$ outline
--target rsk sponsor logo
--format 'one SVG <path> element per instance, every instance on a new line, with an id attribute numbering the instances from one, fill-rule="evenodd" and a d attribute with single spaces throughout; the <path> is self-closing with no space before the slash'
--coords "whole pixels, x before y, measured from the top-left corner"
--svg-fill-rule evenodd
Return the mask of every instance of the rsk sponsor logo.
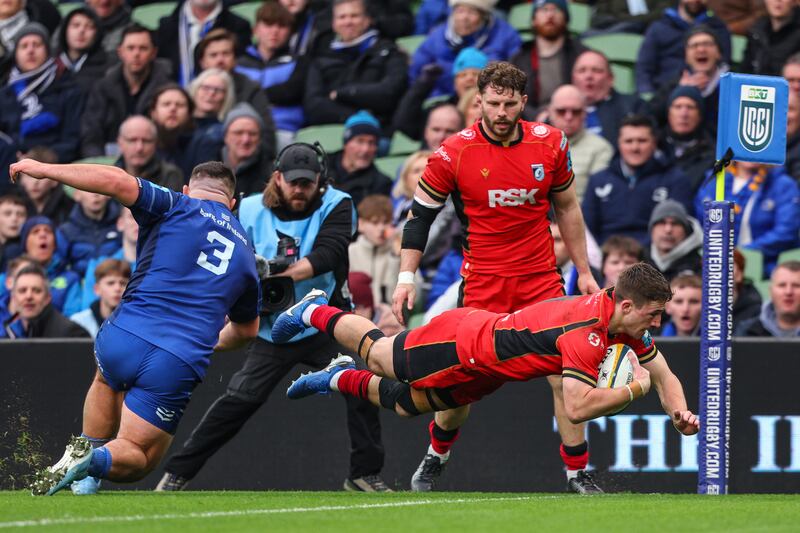
<path id="1" fill-rule="evenodd" d="M 493 208 L 499 206 L 519 206 L 527 203 L 532 205 L 536 204 L 535 195 L 540 189 L 513 189 L 503 190 L 493 189 L 488 191 L 489 206 Z"/>

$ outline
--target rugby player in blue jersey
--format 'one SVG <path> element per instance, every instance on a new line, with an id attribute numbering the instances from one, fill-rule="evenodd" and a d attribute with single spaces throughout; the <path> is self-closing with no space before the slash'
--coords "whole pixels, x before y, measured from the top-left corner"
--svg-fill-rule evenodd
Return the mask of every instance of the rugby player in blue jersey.
<path id="1" fill-rule="evenodd" d="M 12 181 L 21 173 L 37 179 L 49 178 L 81 190 L 108 195 L 129 207 L 140 227 L 137 249 L 137 267 L 117 309 L 103 324 L 96 338 L 95 354 L 98 370 L 85 399 L 82 436 L 72 438 L 60 462 L 37 473 L 31 492 L 48 496 L 77 481 L 83 493 L 95 492 L 100 478 L 125 483 L 141 479 L 157 465 L 169 446 L 194 388 L 204 377 L 212 351 L 240 348 L 257 335 L 259 324 L 260 289 L 254 252 L 245 232 L 231 211 L 234 205 L 235 178 L 231 170 L 216 161 L 195 166 L 183 195 L 130 175 L 117 167 L 85 164 L 56 165 L 24 160 L 10 166 Z"/>

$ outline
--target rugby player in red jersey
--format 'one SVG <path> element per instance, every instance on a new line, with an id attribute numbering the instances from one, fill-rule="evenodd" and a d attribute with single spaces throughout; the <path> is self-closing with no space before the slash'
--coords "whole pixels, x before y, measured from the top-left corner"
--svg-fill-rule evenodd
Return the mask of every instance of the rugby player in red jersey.
<path id="1" fill-rule="evenodd" d="M 410 218 L 404 227 L 401 255 L 401 271 L 393 298 L 393 312 L 402 323 L 402 308 L 412 309 L 416 297 L 413 280 L 427 242 L 429 227 L 449 195 L 452 199 L 464 229 L 465 239 L 460 306 L 468 306 L 495 312 L 511 312 L 531 304 L 564 295 L 561 275 L 557 268 L 547 215 L 552 205 L 561 234 L 578 273 L 578 287 L 585 295 L 600 290 L 591 274 L 587 258 L 584 221 L 574 188 L 568 141 L 562 131 L 543 124 L 519 120 L 528 98 L 523 94 L 527 75 L 509 63 L 499 62 L 488 65 L 480 74 L 478 84 L 482 119 L 447 139 L 432 156 L 416 190 Z M 553 389 L 555 414 L 562 443 L 560 450 L 566 468 L 568 489 L 581 493 L 602 492 L 585 469 L 589 460 L 584 424 L 572 424 L 564 411 L 561 378 L 554 376 L 548 379 Z M 469 406 L 438 412 L 429 427 L 431 443 L 411 482 L 412 490 L 430 491 L 449 458 L 451 447 L 469 413 Z"/>
<path id="2" fill-rule="evenodd" d="M 467 307 L 444 312 L 425 326 L 385 338 L 370 320 L 327 305 L 323 291 L 313 290 L 303 300 L 277 318 L 272 330 L 273 338 L 282 342 L 310 326 L 324 331 L 365 360 L 369 370 L 357 370 L 350 356 L 337 356 L 326 369 L 301 376 L 286 392 L 293 399 L 334 390 L 364 399 L 407 417 L 471 404 L 510 381 L 523 381 L 551 375 L 562 375 L 565 412 L 572 422 L 582 422 L 621 410 L 655 386 L 662 405 L 677 430 L 687 436 L 699 431 L 699 420 L 688 408 L 682 386 L 651 338 L 647 328 L 659 327 L 664 306 L 672 295 L 669 283 L 655 267 L 639 262 L 622 272 L 616 286 L 590 295 L 553 299 L 531 305 L 513 313 L 498 313 Z M 630 384 L 620 388 L 596 388 L 597 370 L 609 345 L 620 343 L 630 346 L 637 356 L 630 355 L 635 377 Z"/>

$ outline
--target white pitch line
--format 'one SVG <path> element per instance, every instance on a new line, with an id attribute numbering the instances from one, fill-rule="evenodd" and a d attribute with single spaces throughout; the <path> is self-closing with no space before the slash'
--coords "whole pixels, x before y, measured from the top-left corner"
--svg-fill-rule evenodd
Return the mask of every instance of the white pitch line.
<path id="1" fill-rule="evenodd" d="M 358 510 L 429 505 L 521 501 L 564 498 L 558 495 L 548 495 L 546 496 L 526 496 L 468 499 L 414 500 L 394 502 L 330 506 L 265 509 L 254 509 L 164 514 L 156 515 L 133 515 L 62 518 L 0 522 L 0 529 L 18 527 L 28 527 L 103 523 L 116 522 L 135 522 L 152 520 L 193 519 L 278 514 Z"/>

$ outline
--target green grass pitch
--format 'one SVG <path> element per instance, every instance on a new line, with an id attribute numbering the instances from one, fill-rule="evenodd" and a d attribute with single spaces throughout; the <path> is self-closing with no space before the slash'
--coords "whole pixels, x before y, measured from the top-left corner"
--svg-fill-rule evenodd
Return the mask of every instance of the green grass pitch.
<path id="1" fill-rule="evenodd" d="M 210 531 L 352 532 L 421 531 L 450 532 L 567 531 L 682 532 L 706 531 L 733 532 L 800 532 L 800 495 L 736 495 L 717 497 L 691 495 L 625 494 L 586 497 L 564 494 L 484 493 L 432 493 L 355 494 L 340 492 L 201 492 L 165 493 L 108 491 L 97 496 L 77 497 L 67 491 L 52 497 L 32 497 L 27 491 L 0 492 L 0 531 L 99 531 L 106 532 L 129 531 L 152 533 L 163 531 L 199 532 Z"/>

